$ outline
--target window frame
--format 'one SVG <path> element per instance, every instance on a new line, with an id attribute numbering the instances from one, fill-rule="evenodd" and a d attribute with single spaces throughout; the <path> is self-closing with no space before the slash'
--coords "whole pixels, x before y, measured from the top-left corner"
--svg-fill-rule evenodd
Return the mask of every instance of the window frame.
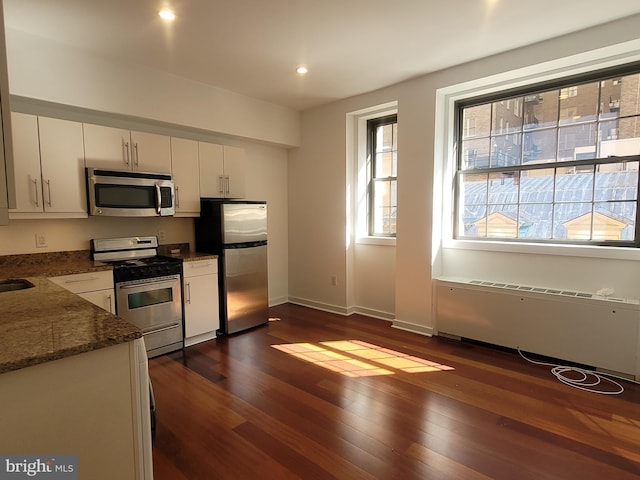
<path id="1" fill-rule="evenodd" d="M 514 100 L 519 101 L 519 97 L 544 93 L 550 90 L 558 90 L 575 91 L 581 85 L 608 80 L 633 74 L 640 74 L 640 62 L 636 61 L 621 65 L 584 72 L 550 80 L 522 84 L 517 87 L 494 91 L 490 93 L 456 99 L 453 104 L 453 138 L 454 150 L 452 206 L 451 212 L 452 240 L 468 242 L 506 242 L 510 244 L 524 243 L 529 244 L 557 244 L 571 246 L 596 246 L 640 248 L 640 173 L 638 177 L 636 200 L 634 240 L 585 240 L 551 238 L 547 239 L 488 236 L 466 236 L 458 232 L 459 222 L 459 210 L 463 205 L 460 199 L 460 175 L 466 172 L 481 173 L 493 173 L 527 171 L 539 169 L 556 169 L 566 167 L 580 167 L 640 161 L 640 153 L 633 155 L 564 161 L 558 159 L 557 148 L 561 140 L 556 138 L 556 162 L 524 163 L 521 159 L 518 165 L 469 169 L 465 171 L 462 167 L 464 161 L 463 157 L 462 140 L 468 128 L 462 113 L 464 108 Z M 595 126 L 611 120 L 596 117 Z M 557 133 L 562 125 L 559 121 L 554 128 Z M 508 204 L 517 207 L 523 204 L 519 202 Z M 554 182 L 558 174 L 557 170 L 554 174 Z M 524 135 L 525 130 L 523 128 L 520 134 Z M 555 200 L 550 204 L 555 207 Z M 631 117 L 615 117 L 619 118 L 633 118 Z"/>
<path id="2" fill-rule="evenodd" d="M 366 156 L 367 160 L 367 184 L 366 189 L 367 197 L 366 226 L 368 237 L 389 238 L 395 239 L 397 234 L 397 224 L 393 232 L 375 232 L 375 191 L 374 187 L 376 183 L 387 182 L 391 182 L 395 183 L 396 189 L 396 222 L 397 220 L 397 188 L 398 184 L 397 169 L 397 158 L 395 167 L 396 171 L 396 176 L 377 177 L 373 174 L 376 170 L 376 162 L 375 147 L 377 139 L 377 128 L 381 126 L 395 124 L 397 132 L 398 118 L 397 112 L 388 114 L 368 119 L 366 123 L 367 135 Z"/>

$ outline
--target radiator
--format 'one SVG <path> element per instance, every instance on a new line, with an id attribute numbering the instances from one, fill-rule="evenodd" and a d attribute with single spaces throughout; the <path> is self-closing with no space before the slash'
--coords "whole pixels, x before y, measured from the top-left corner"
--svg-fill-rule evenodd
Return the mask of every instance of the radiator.
<path id="1" fill-rule="evenodd" d="M 436 307 L 435 324 L 438 334 L 472 339 L 492 344 L 534 353 L 624 374 L 638 378 L 640 374 L 640 306 L 637 301 L 622 298 L 600 297 L 587 293 L 491 282 L 478 280 L 460 281 L 439 280 L 436 284 Z"/>

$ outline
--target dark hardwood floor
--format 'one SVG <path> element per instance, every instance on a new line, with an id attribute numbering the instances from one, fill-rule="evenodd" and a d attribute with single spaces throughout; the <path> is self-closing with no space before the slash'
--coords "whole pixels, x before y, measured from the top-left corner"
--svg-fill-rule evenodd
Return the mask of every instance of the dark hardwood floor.
<path id="1" fill-rule="evenodd" d="M 149 360 L 156 400 L 158 425 L 154 448 L 155 480 L 208 479 L 532 479 L 624 480 L 640 478 L 640 385 L 624 382 L 625 392 L 618 396 L 589 393 L 559 383 L 546 367 L 532 365 L 513 353 L 446 339 L 427 337 L 391 328 L 390 323 L 356 315 L 345 317 L 288 304 L 272 308 L 271 315 L 280 319 L 239 335 L 221 338 Z"/>

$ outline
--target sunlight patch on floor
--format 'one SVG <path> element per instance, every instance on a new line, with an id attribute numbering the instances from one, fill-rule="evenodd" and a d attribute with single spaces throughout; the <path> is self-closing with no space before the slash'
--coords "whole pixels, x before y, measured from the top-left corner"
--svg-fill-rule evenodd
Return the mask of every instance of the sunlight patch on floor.
<path id="1" fill-rule="evenodd" d="M 304 343 L 272 345 L 272 347 L 298 358 L 347 376 L 354 377 L 382 375 L 391 375 L 399 371 L 411 373 L 418 373 L 453 370 L 453 367 L 448 366 L 357 340 L 344 340 L 313 343 Z"/>

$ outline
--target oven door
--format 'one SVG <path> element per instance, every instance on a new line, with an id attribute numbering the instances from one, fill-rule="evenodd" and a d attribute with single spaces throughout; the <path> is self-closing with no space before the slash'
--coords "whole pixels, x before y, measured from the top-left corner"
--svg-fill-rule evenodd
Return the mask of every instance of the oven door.
<path id="1" fill-rule="evenodd" d="M 138 280 L 116 283 L 116 311 L 118 316 L 136 325 L 146 334 L 150 332 L 177 325 L 181 325 L 182 317 L 182 312 L 180 282 L 180 274 L 153 279 Z"/>

